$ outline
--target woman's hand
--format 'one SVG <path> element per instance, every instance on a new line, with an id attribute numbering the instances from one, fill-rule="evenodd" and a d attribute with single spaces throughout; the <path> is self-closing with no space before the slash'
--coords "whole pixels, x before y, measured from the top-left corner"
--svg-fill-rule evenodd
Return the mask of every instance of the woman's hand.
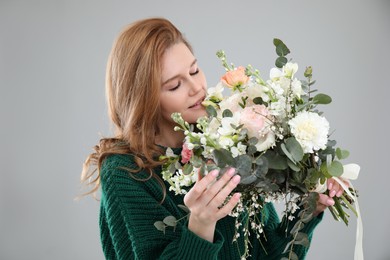
<path id="1" fill-rule="evenodd" d="M 189 209 L 191 213 L 190 214 L 188 228 L 193 232 L 204 239 L 213 242 L 216 222 L 229 214 L 239 201 L 240 193 L 236 193 L 226 202 L 227 197 L 228 197 L 240 181 L 240 176 L 235 174 L 235 170 L 231 167 L 219 180 L 215 180 L 218 175 L 218 171 L 214 170 L 209 173 L 204 177 L 198 180 L 196 183 L 184 197 L 184 203 Z"/>
<path id="2" fill-rule="evenodd" d="M 317 202 L 317 207 L 315 213 L 314 211 L 314 216 L 318 215 L 325 210 L 328 206 L 333 206 L 335 202 L 334 202 L 333 198 L 334 196 L 339 197 L 343 194 L 344 190 L 343 187 L 334 179 L 332 178 L 327 180 L 327 187 L 329 191 L 328 195 L 319 193 L 319 198 Z M 349 186 L 348 182 L 345 182 L 346 185 Z"/>

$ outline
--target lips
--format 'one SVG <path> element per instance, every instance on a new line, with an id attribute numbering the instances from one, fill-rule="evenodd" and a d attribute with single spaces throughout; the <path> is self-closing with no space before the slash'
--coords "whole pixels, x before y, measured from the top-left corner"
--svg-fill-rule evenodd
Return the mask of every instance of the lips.
<path id="1" fill-rule="evenodd" d="M 201 98 L 193 105 L 188 108 L 193 108 L 201 105 L 205 98 L 206 97 L 203 97 Z"/>

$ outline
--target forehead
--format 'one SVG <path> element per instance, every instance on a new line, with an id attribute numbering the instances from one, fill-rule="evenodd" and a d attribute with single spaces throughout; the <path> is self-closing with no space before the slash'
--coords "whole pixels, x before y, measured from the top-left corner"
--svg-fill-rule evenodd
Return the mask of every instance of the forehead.
<path id="1" fill-rule="evenodd" d="M 187 46 L 183 43 L 177 43 L 167 49 L 162 57 L 162 80 L 163 82 L 168 79 L 172 77 L 176 76 L 182 73 L 186 73 L 193 63 L 195 58 Z"/>

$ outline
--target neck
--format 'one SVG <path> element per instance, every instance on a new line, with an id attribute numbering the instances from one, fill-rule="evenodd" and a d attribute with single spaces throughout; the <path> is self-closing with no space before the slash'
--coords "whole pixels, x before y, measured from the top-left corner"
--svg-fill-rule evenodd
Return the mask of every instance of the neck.
<path id="1" fill-rule="evenodd" d="M 171 126 L 164 128 L 165 127 L 160 128 L 161 132 L 160 134 L 156 136 L 155 141 L 156 144 L 166 147 L 177 148 L 182 147 L 182 145 L 184 141 L 184 133 L 181 131 L 174 131 L 172 126 Z"/>

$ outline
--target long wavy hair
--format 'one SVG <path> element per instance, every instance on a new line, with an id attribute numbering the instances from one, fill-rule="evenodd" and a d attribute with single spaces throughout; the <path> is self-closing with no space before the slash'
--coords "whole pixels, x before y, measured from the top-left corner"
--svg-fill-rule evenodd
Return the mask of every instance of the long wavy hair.
<path id="1" fill-rule="evenodd" d="M 160 177 L 154 173 L 153 168 L 161 164 L 157 157 L 162 153 L 162 149 L 154 143 L 155 138 L 159 133 L 159 123 L 161 119 L 160 102 L 159 103 L 161 85 L 162 57 L 164 53 L 168 48 L 177 43 L 184 43 L 192 51 L 191 47 L 182 34 L 170 21 L 162 18 L 151 18 L 137 21 L 125 28 L 119 35 L 114 43 L 108 59 L 106 74 L 106 94 L 109 116 L 115 127 L 115 136 L 101 139 L 99 144 L 94 147 L 94 152 L 89 155 L 84 163 L 81 178 L 82 183 L 92 186 L 91 190 L 85 194 L 95 194 L 100 185 L 100 168 L 105 158 L 110 155 L 117 154 L 132 154 L 139 169 L 129 170 L 132 177 L 137 179 L 136 174 L 139 170 L 144 169 L 149 173 L 149 177 L 139 180 L 146 181 L 153 177 L 160 183 L 163 189 L 163 201 L 166 195 L 164 183 Z"/>

